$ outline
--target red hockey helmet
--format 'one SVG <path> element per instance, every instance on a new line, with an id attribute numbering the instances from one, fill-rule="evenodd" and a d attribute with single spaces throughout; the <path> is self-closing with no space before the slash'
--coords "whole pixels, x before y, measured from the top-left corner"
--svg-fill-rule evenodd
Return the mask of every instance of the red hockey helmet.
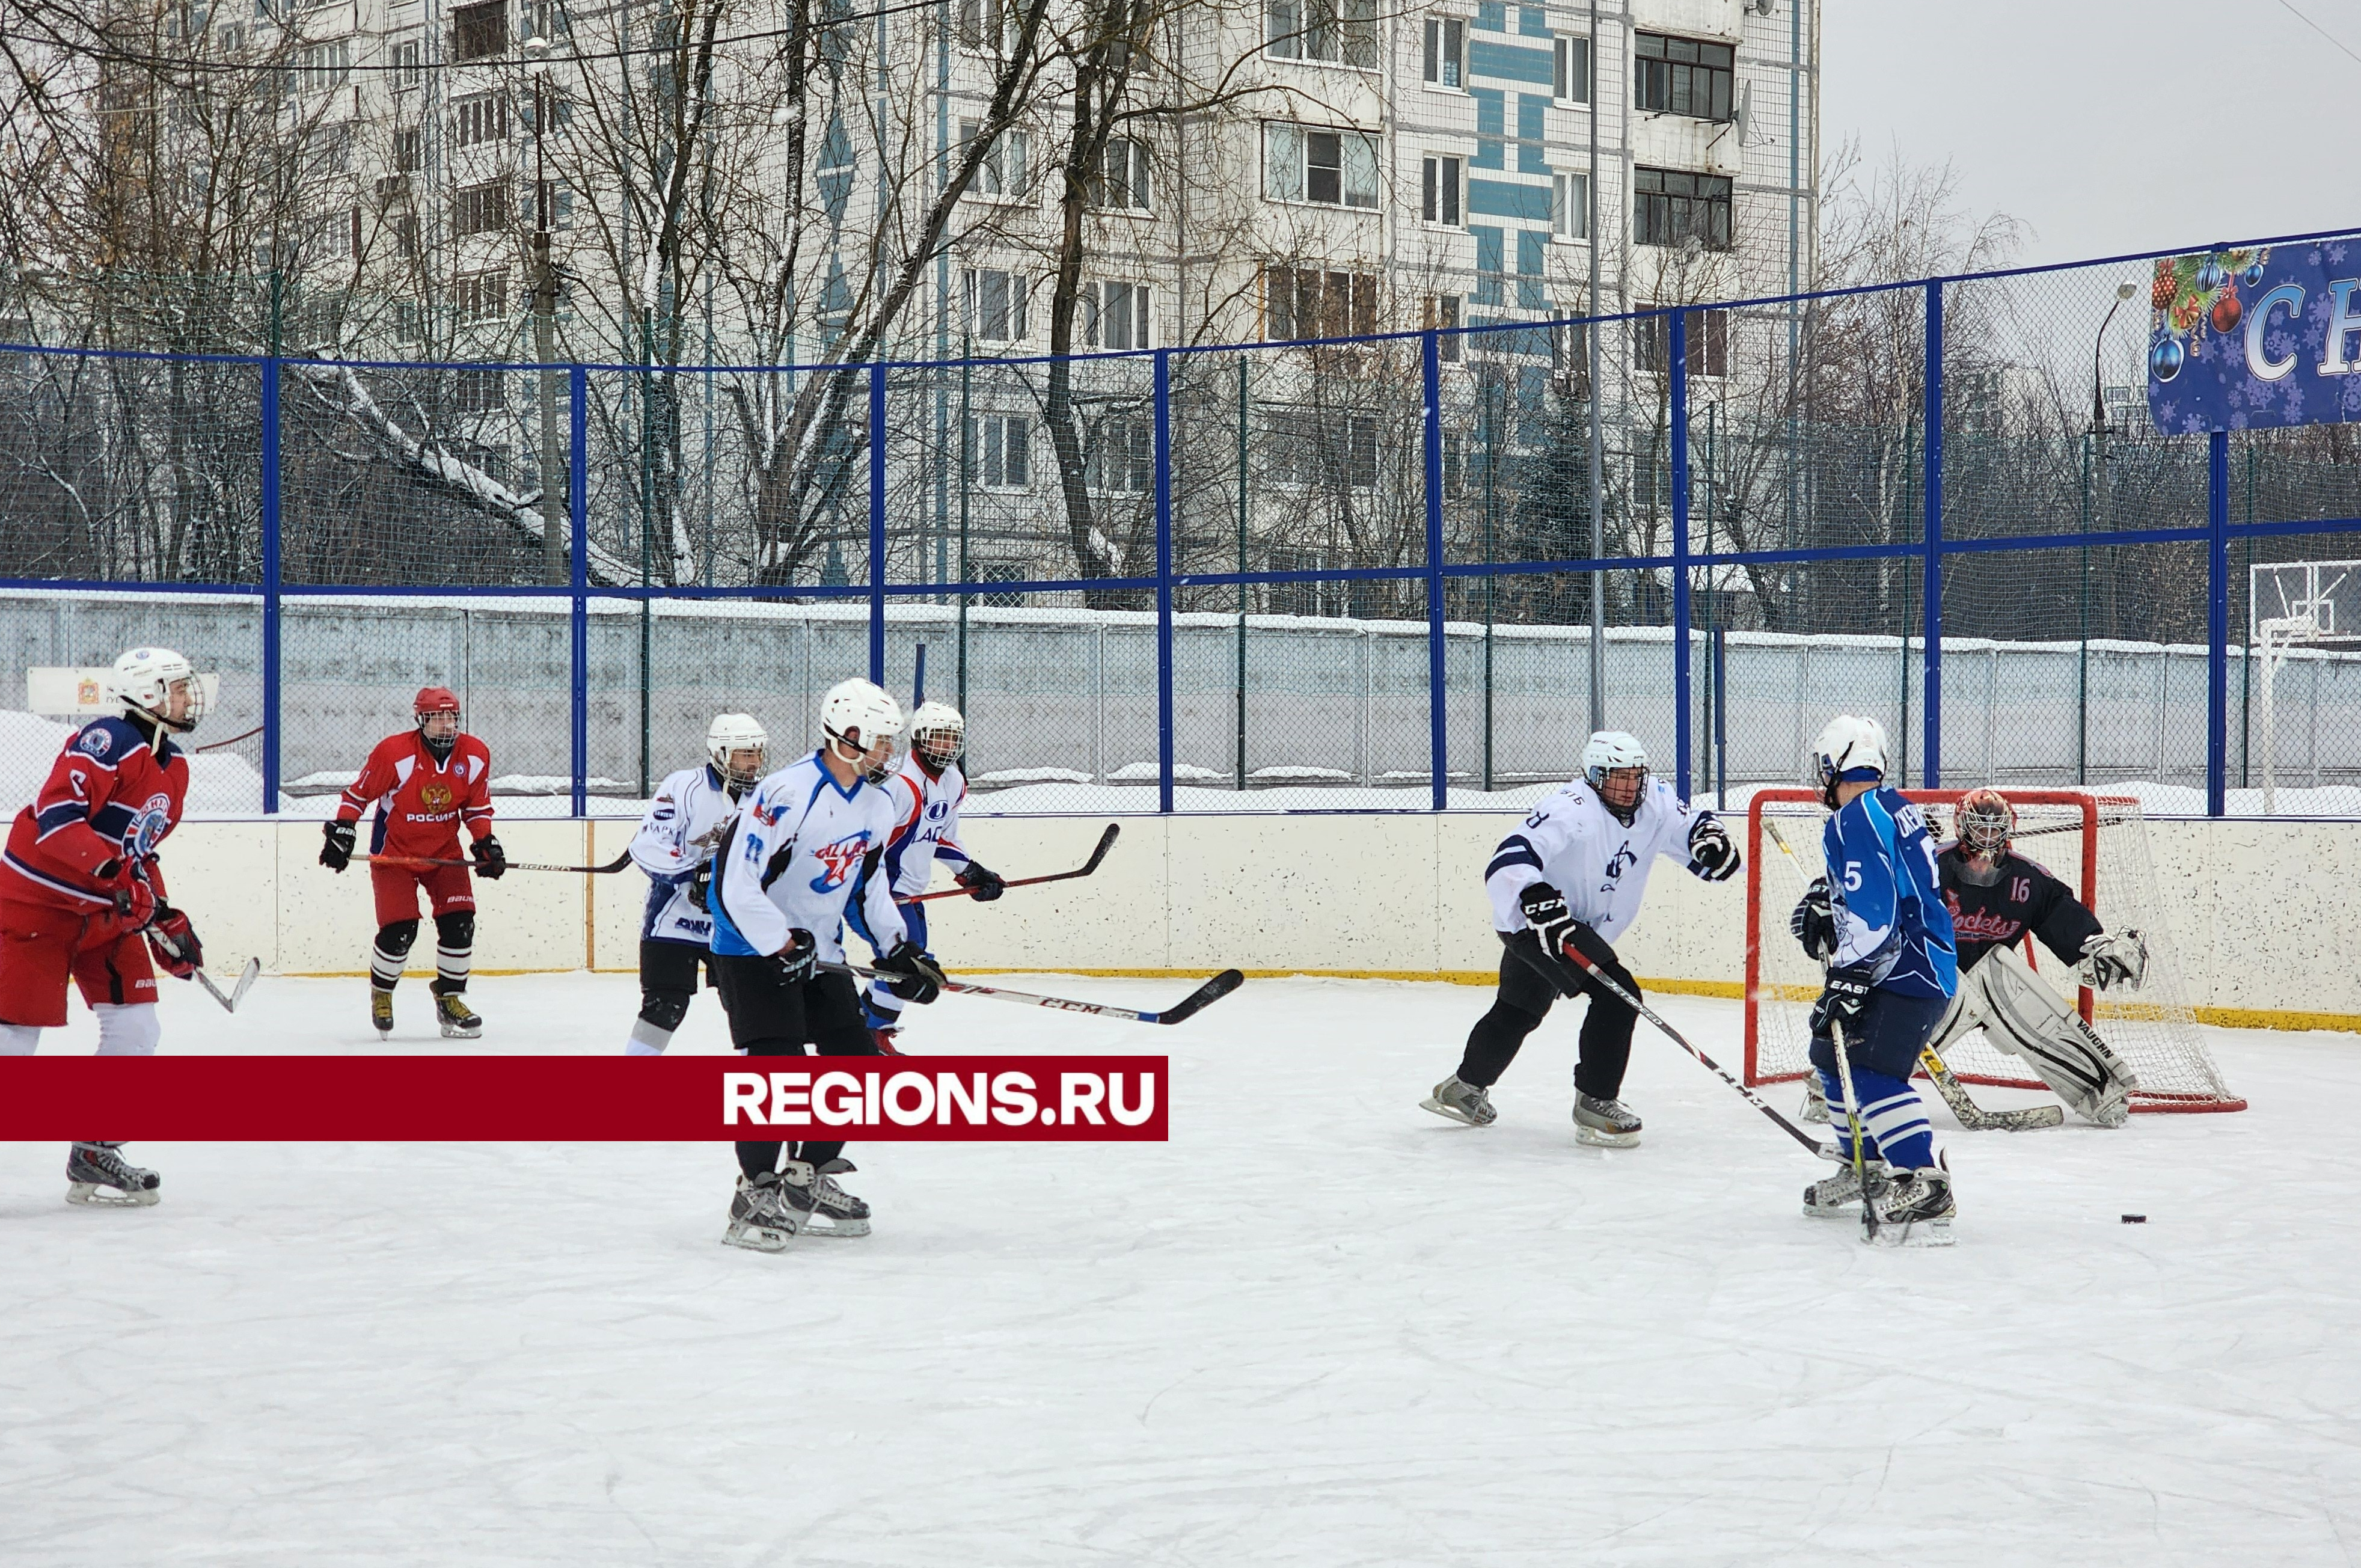
<path id="1" fill-rule="evenodd" d="M 447 712 L 456 715 L 461 712 L 461 705 L 455 692 L 446 687 L 429 686 L 421 689 L 415 698 L 413 710 L 415 718 L 423 719 L 432 713 Z"/>

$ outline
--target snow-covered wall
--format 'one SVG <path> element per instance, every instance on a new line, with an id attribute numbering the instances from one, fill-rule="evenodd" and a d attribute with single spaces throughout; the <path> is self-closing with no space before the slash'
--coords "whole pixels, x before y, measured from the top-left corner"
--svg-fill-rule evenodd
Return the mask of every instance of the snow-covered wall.
<path id="1" fill-rule="evenodd" d="M 1323 972 L 1470 979 L 1496 970 L 1499 953 L 1480 884 L 1481 868 L 1514 817 L 1488 814 L 1125 818 L 1119 841 L 1094 878 L 1014 894 L 988 907 L 955 898 L 932 905 L 936 947 L 953 969 L 1202 972 L 1234 965 L 1254 972 Z M 2150 825 L 2159 890 L 2191 1002 L 2210 1022 L 2361 1029 L 2361 981 L 2348 954 L 2351 904 L 2361 881 L 2361 824 L 2179 820 Z M 174 896 L 191 910 L 219 966 L 253 952 L 274 972 L 360 974 L 373 927 L 365 871 L 332 875 L 316 863 L 320 832 L 313 823 L 199 822 L 182 827 L 164 850 Z M 629 871 L 600 877 L 515 872 L 497 883 L 479 883 L 478 965 L 487 970 L 631 969 L 645 879 Z M 1709 887 L 1663 863 L 1640 921 L 1620 946 L 1642 979 L 1735 995 L 1743 971 L 1743 880 Z M 1105 819 L 1043 817 L 976 820 L 967 837 L 981 859 L 1012 875 L 1078 864 Z M 512 861 L 598 864 L 622 852 L 631 823 L 511 820 L 499 830 Z"/>

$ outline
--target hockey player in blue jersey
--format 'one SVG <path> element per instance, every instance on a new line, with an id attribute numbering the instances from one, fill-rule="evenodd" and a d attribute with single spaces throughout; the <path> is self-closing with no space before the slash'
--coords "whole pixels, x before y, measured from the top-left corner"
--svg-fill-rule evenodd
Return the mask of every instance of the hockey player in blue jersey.
<path id="1" fill-rule="evenodd" d="M 1809 955 L 1828 964 L 1824 991 L 1813 1012 L 1810 1056 L 1832 1111 L 1849 1102 L 1839 1071 L 1833 1033 L 1841 1030 L 1850 1068 L 1850 1097 L 1865 1132 L 1862 1154 L 1872 1174 L 1871 1201 L 1896 1240 L 1945 1244 L 1955 1211 L 1948 1169 L 1937 1158 L 1927 1113 L 1909 1080 L 1922 1048 L 1940 1020 L 1958 984 L 1953 927 L 1940 890 L 1933 839 L 1919 808 L 1886 784 L 1887 739 L 1876 721 L 1847 716 L 1832 720 L 1813 745 L 1812 768 L 1830 817 L 1822 833 L 1828 875 L 1814 882 L 1791 916 L 1791 929 Z M 1806 1189 L 1806 1214 L 1835 1215 L 1863 1197 L 1860 1179 L 1850 1168 Z M 1850 1166 L 1853 1134 L 1839 1113 L 1837 1157 Z"/>

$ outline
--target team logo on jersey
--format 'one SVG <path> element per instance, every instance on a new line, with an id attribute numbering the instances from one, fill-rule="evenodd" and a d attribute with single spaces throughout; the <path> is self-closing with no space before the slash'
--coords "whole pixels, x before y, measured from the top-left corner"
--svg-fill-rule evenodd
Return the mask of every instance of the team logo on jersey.
<path id="1" fill-rule="evenodd" d="M 170 826 L 169 795 L 159 793 L 150 796 L 134 818 L 124 838 L 125 849 L 142 857 L 151 854 Z"/>
<path id="2" fill-rule="evenodd" d="M 1606 882 L 1601 884 L 1600 892 L 1612 891 L 1622 874 L 1637 863 L 1638 858 L 1627 841 L 1609 861 L 1605 868 Z"/>
<path id="3" fill-rule="evenodd" d="M 785 808 L 783 804 L 769 802 L 758 797 L 749 809 L 750 813 L 758 823 L 766 828 L 775 826 L 783 816 Z"/>
<path id="4" fill-rule="evenodd" d="M 826 893 L 844 885 L 866 853 L 870 834 L 864 831 L 815 849 L 813 853 L 822 865 L 821 874 L 811 881 L 809 886 L 815 893 Z"/>
<path id="5" fill-rule="evenodd" d="M 93 726 L 84 731 L 80 740 L 80 748 L 92 756 L 103 758 L 111 751 L 112 742 L 110 734 L 102 727 Z"/>
<path id="6" fill-rule="evenodd" d="M 429 812 L 441 812 L 448 809 L 453 803 L 455 796 L 449 787 L 438 782 L 430 782 L 423 786 L 420 795 L 422 804 Z"/>

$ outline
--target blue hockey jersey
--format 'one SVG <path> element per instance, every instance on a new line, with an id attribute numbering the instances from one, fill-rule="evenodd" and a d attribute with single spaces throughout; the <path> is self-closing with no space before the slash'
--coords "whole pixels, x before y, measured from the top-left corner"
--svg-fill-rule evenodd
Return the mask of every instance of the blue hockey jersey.
<path id="1" fill-rule="evenodd" d="M 1891 787 L 1881 787 L 1858 796 L 1831 817 L 1824 828 L 1824 851 L 1839 938 L 1832 966 L 1873 965 L 1878 987 L 1906 994 L 1949 998 L 1958 988 L 1953 924 L 1940 891 L 1934 843 L 1920 809 Z"/>

